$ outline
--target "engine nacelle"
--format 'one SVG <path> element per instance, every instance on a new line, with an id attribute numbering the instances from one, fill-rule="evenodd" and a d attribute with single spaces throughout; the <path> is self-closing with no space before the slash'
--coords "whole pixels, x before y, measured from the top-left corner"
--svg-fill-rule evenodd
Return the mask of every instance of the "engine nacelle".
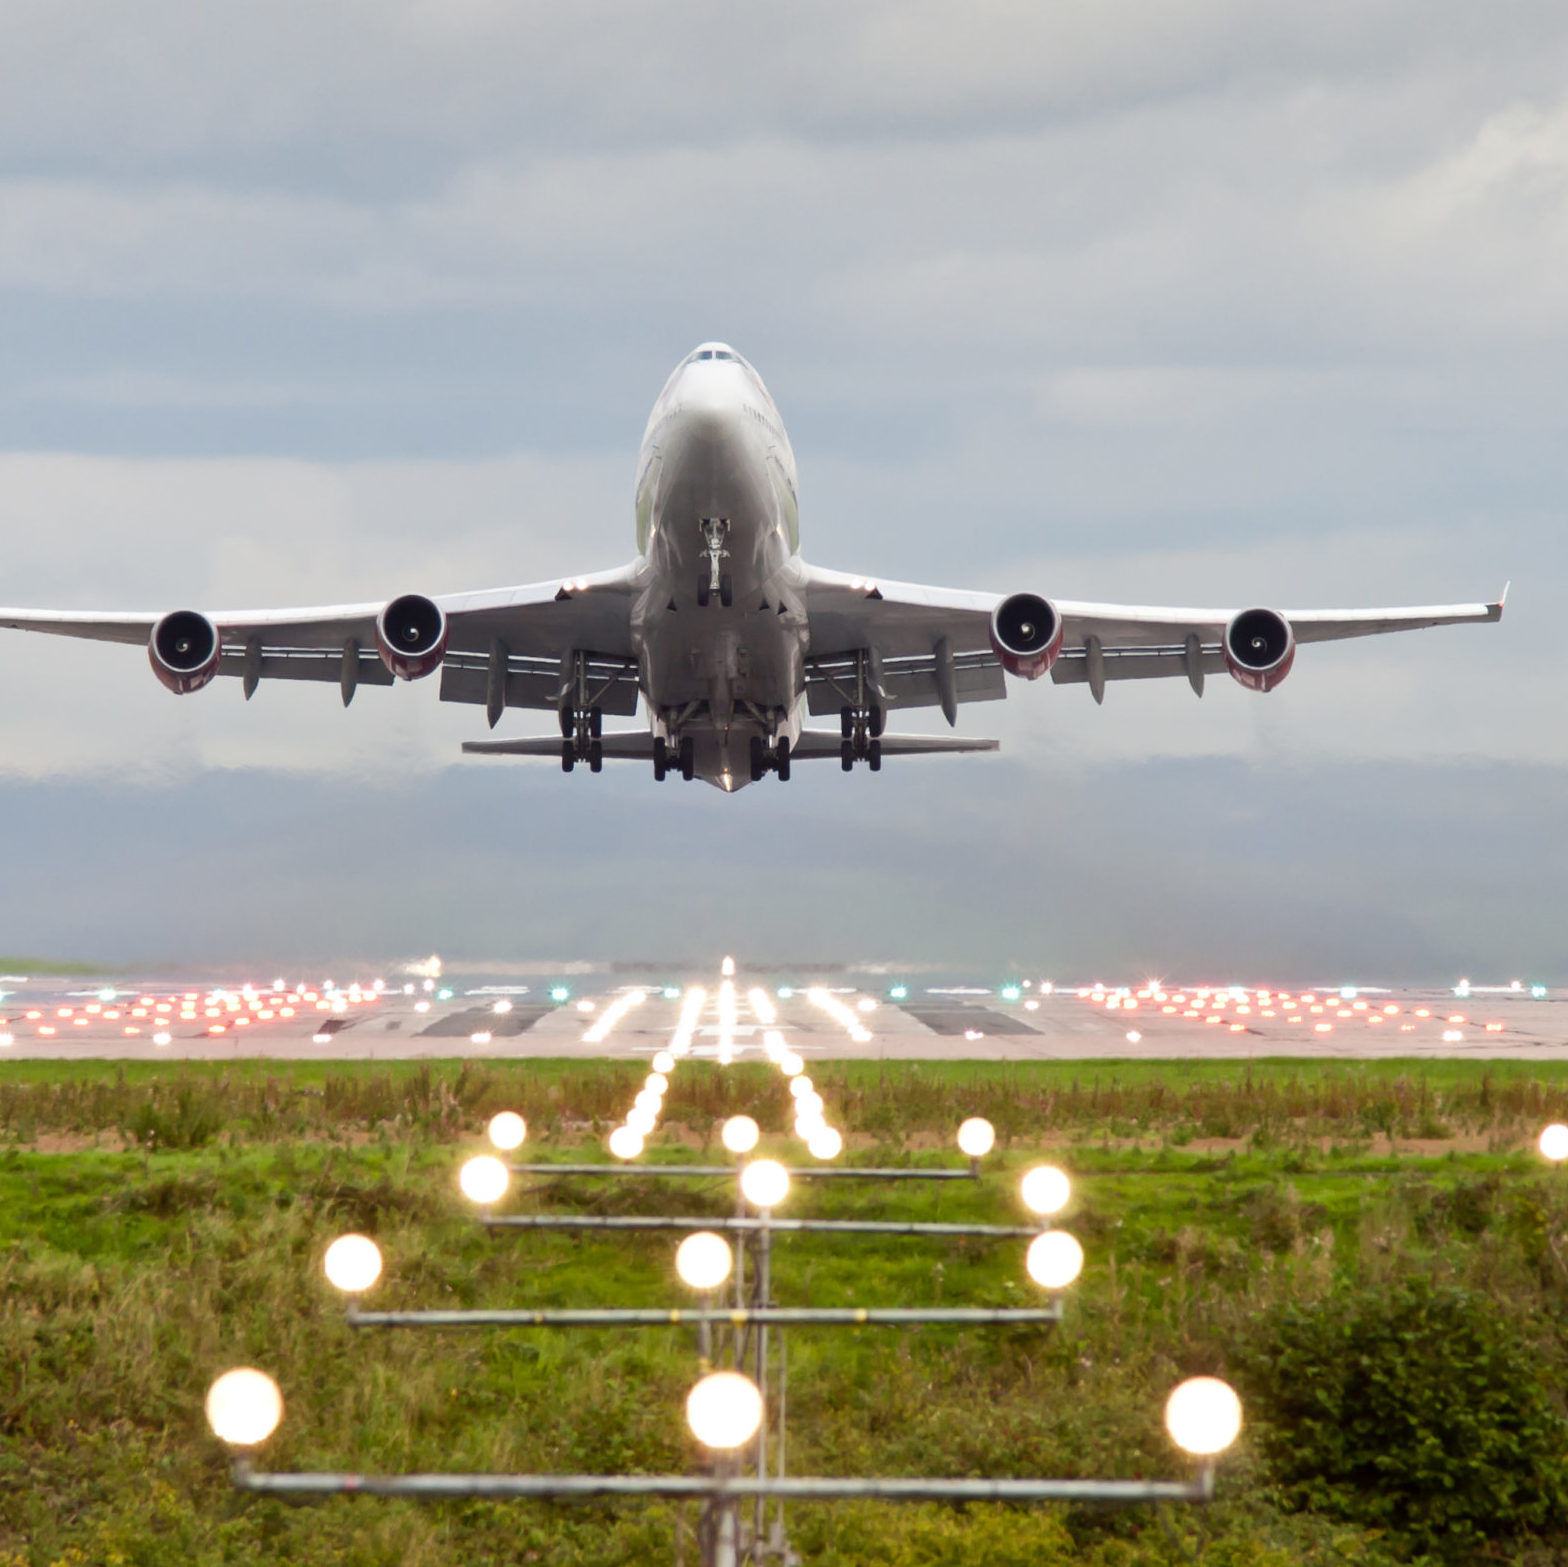
<path id="1" fill-rule="evenodd" d="M 153 627 L 148 644 L 149 661 L 156 676 L 167 689 L 177 694 L 187 694 L 205 687 L 217 674 L 222 648 L 218 629 L 204 614 L 190 610 L 176 610 L 163 615 Z"/>
<path id="2" fill-rule="evenodd" d="M 1268 692 L 1282 683 L 1293 665 L 1296 643 L 1290 623 L 1282 614 L 1266 608 L 1250 608 L 1238 612 L 1226 626 L 1222 641 L 1223 654 L 1230 674 L 1239 683 L 1255 691 Z"/>
<path id="3" fill-rule="evenodd" d="M 1016 677 L 1033 680 L 1047 673 L 1060 654 L 1063 638 L 1063 622 L 1060 614 L 1049 600 L 1027 592 L 1012 594 L 1001 600 L 993 611 L 990 626 L 991 643 L 1005 670 Z"/>
<path id="4" fill-rule="evenodd" d="M 448 625 L 443 610 L 429 598 L 416 594 L 408 594 L 391 601 L 377 617 L 375 629 L 378 651 L 383 662 L 395 677 L 407 680 L 422 678 L 440 667 L 444 659 L 448 637 Z"/>

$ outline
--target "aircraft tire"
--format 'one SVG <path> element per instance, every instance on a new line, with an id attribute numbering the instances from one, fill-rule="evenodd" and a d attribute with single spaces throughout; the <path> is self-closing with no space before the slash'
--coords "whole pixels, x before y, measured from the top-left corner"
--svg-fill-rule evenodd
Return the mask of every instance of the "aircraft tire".
<path id="1" fill-rule="evenodd" d="M 709 605 L 711 594 L 711 583 L 708 574 L 701 574 L 699 578 L 697 589 L 697 603 L 699 607 L 705 608 Z"/>
<path id="2" fill-rule="evenodd" d="M 846 706 L 841 709 L 841 737 L 845 740 L 851 739 L 853 735 L 854 712 L 852 708 Z"/>
<path id="3" fill-rule="evenodd" d="M 841 767 L 843 772 L 848 773 L 852 771 L 855 759 L 853 741 L 846 740 L 841 743 Z"/>
<path id="4" fill-rule="evenodd" d="M 733 589 L 732 580 L 729 574 L 725 574 L 721 576 L 720 591 L 720 600 L 722 607 L 729 608 L 733 606 Z"/>
<path id="5" fill-rule="evenodd" d="M 885 714 L 883 707 L 878 704 L 874 704 L 869 708 L 868 723 L 868 733 L 874 739 L 880 738 L 884 730 Z"/>
<path id="6" fill-rule="evenodd" d="M 760 735 L 753 735 L 750 740 L 750 778 L 753 783 L 761 780 L 766 770 L 766 759 L 764 742 Z"/>
<path id="7" fill-rule="evenodd" d="M 668 764 L 668 749 L 666 741 L 661 735 L 653 740 L 653 770 L 655 781 L 660 782 L 665 780 Z"/>
<path id="8" fill-rule="evenodd" d="M 868 766 L 872 772 L 880 772 L 882 761 L 882 747 L 879 739 L 872 739 L 869 744 L 867 756 Z"/>
<path id="9" fill-rule="evenodd" d="M 596 774 L 602 772 L 603 762 L 603 747 L 601 742 L 596 741 L 590 746 L 589 757 L 590 770 Z"/>
<path id="10" fill-rule="evenodd" d="M 788 738 L 784 737 L 777 741 L 775 749 L 775 769 L 781 782 L 788 781 L 791 775 L 791 746 Z"/>
<path id="11" fill-rule="evenodd" d="M 575 763 L 575 748 L 572 740 L 564 740 L 561 749 L 561 761 L 562 771 L 566 773 L 572 773 Z"/>
<path id="12" fill-rule="evenodd" d="M 694 737 L 686 736 L 681 739 L 679 749 L 679 760 L 682 777 L 686 781 L 692 781 L 695 775 L 695 752 Z"/>

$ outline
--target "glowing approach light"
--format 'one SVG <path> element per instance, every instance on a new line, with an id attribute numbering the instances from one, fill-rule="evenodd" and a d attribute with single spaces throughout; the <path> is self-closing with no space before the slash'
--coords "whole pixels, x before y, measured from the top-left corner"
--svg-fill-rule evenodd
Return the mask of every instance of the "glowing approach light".
<path id="1" fill-rule="evenodd" d="M 721 1139 L 725 1148 L 732 1153 L 741 1154 L 747 1153 L 756 1147 L 760 1136 L 760 1130 L 755 1120 L 747 1115 L 738 1115 L 730 1118 L 725 1122 L 721 1132 Z"/>
<path id="2" fill-rule="evenodd" d="M 1538 1143 L 1539 1150 L 1543 1157 L 1554 1163 L 1559 1163 L 1568 1158 L 1568 1125 L 1554 1123 L 1544 1128 L 1540 1135 Z"/>
<path id="3" fill-rule="evenodd" d="M 205 1403 L 206 1418 L 215 1435 L 230 1447 L 251 1447 L 264 1442 L 274 1431 L 281 1420 L 283 1409 L 281 1394 L 275 1382 L 263 1372 L 252 1368 L 237 1368 L 224 1373 L 210 1386 Z"/>
<path id="4" fill-rule="evenodd" d="M 499 1200 L 506 1192 L 509 1182 L 509 1174 L 505 1165 L 498 1159 L 490 1155 L 479 1155 L 467 1161 L 459 1171 L 459 1185 L 465 1196 L 476 1204 L 490 1206 Z"/>
<path id="5" fill-rule="evenodd" d="M 642 1153 L 645 1138 L 629 1124 L 615 1128 L 610 1135 L 608 1141 L 609 1150 L 614 1157 L 623 1160 L 635 1159 Z"/>
<path id="6" fill-rule="evenodd" d="M 755 1384 L 739 1372 L 721 1371 L 704 1376 L 688 1393 L 686 1408 L 688 1423 L 697 1440 L 710 1449 L 731 1450 L 741 1447 L 755 1435 L 762 1419 L 762 1397 Z"/>
<path id="7" fill-rule="evenodd" d="M 788 1172 L 776 1160 L 760 1159 L 747 1164 L 742 1171 L 740 1181 L 742 1194 L 751 1205 L 760 1209 L 771 1209 L 781 1203 L 788 1194 L 790 1183 Z"/>
<path id="8" fill-rule="evenodd" d="M 1032 1211 L 1041 1215 L 1050 1215 L 1060 1212 L 1068 1203 L 1071 1193 L 1070 1180 L 1060 1169 L 1050 1166 L 1039 1166 L 1029 1170 L 1022 1179 L 1020 1190 L 1023 1202 Z"/>
<path id="9" fill-rule="evenodd" d="M 328 1247 L 323 1260 L 324 1271 L 329 1282 L 345 1294 L 357 1295 L 370 1288 L 379 1278 L 383 1270 L 382 1253 L 374 1241 L 364 1235 L 351 1233 L 339 1237 Z"/>
<path id="10" fill-rule="evenodd" d="M 594 1025 L 583 1036 L 583 1043 L 601 1043 L 628 1012 L 645 1001 L 646 993 L 641 990 L 634 990 L 620 997 L 605 1010 Z"/>
<path id="11" fill-rule="evenodd" d="M 957 1140 L 960 1151 L 970 1158 L 980 1158 L 989 1153 L 994 1145 L 995 1137 L 994 1128 L 988 1120 L 978 1117 L 972 1117 L 964 1121 L 958 1129 Z"/>
<path id="12" fill-rule="evenodd" d="M 733 1264 L 733 1252 L 725 1239 L 714 1232 L 699 1231 L 687 1236 L 678 1247 L 675 1260 L 678 1275 L 685 1284 L 697 1291 L 710 1291 L 722 1285 L 729 1278 Z"/>
<path id="13" fill-rule="evenodd" d="M 1182 1383 L 1170 1394 L 1165 1409 L 1165 1424 L 1174 1444 L 1195 1457 L 1212 1457 L 1228 1448 L 1239 1434 L 1242 1423 L 1242 1408 L 1237 1394 L 1225 1381 L 1213 1377 L 1196 1377 Z"/>
<path id="14" fill-rule="evenodd" d="M 487 1133 L 490 1141 L 495 1148 L 503 1152 L 511 1152 L 521 1146 L 526 1136 L 526 1124 L 522 1116 L 513 1111 L 501 1111 L 492 1117 L 488 1124 Z"/>
<path id="15" fill-rule="evenodd" d="M 1073 1282 L 1080 1275 L 1084 1261 L 1083 1249 L 1076 1238 L 1064 1231 L 1049 1231 L 1036 1237 L 1029 1247 L 1026 1258 L 1026 1268 L 1033 1281 L 1049 1290 L 1061 1290 Z"/>

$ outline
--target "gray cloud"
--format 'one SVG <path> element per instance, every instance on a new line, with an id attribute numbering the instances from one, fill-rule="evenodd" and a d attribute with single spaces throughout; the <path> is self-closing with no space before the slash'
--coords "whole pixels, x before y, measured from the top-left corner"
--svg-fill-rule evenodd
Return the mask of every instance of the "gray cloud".
<path id="1" fill-rule="evenodd" d="M 90 856 L 66 826 L 84 810 L 183 857 L 159 821 L 187 819 L 203 865 L 229 867 L 249 900 L 166 938 L 254 951 L 292 898 L 323 899 L 324 821 L 365 791 L 378 842 L 416 843 L 436 930 L 366 914 L 360 950 L 439 944 L 443 927 L 487 951 L 470 913 L 484 864 L 458 817 L 508 820 L 514 796 L 561 830 L 502 852 L 510 885 L 546 888 L 557 927 L 588 950 L 604 907 L 652 909 L 621 882 L 689 891 L 692 941 L 713 942 L 738 918 L 765 944 L 804 929 L 828 946 L 913 952 L 1012 865 L 992 848 L 1045 801 L 1023 842 L 1049 884 L 1152 962 L 1225 951 L 1341 962 L 1344 932 L 1411 974 L 1460 962 L 1483 906 L 1497 961 L 1539 959 L 1503 893 L 1539 920 L 1553 907 L 1538 870 L 1552 784 L 1568 764 L 1557 606 L 1568 592 L 1563 496 L 1568 493 L 1568 20 L 1548 4 L 1083 4 L 800 3 L 786 13 L 716 4 L 295 3 L 224 11 L 176 0 L 123 12 L 98 0 L 24 0 L 0 15 L 0 601 L 73 606 L 329 602 L 527 580 L 614 563 L 630 552 L 630 466 L 647 407 L 673 360 L 699 338 L 728 336 L 758 362 L 788 418 L 803 469 L 804 543 L 813 559 L 879 575 L 1149 602 L 1385 603 L 1475 598 L 1517 579 L 1505 626 L 1307 651 L 1287 687 L 1262 702 L 1220 683 L 1200 706 L 1183 688 L 1030 690 L 964 715 L 964 729 L 1003 738 L 1007 762 L 890 771 L 874 813 L 858 779 L 811 778 L 791 797 L 658 795 L 640 775 L 593 783 L 448 766 L 475 715 L 441 709 L 428 689 L 368 692 L 344 715 L 330 689 L 167 698 L 135 652 L 0 636 L 0 801 L 14 801 L 12 848 L 45 843 L 66 876 L 107 863 L 139 885 L 147 864 L 112 844 Z M 762 916 L 743 877 L 708 899 L 649 834 L 710 830 L 743 868 L 758 819 L 785 824 L 802 850 Z M 1013 925 L 1087 963 L 1099 952 L 1007 892 L 1015 924 L 979 905 L 965 951 L 1003 951 Z M 120 893 L 101 877 L 102 915 L 60 902 L 52 940 L 113 954 Z M 1484 822 L 1492 879 L 1433 880 Z M 375 854 L 337 872 L 368 911 L 395 876 Z M 1229 886 L 1258 907 L 1273 886 L 1277 922 L 1222 918 Z M 299 843 L 301 870 L 268 883 L 263 847 Z M 222 877 L 181 881 L 187 912 L 212 908 Z"/>

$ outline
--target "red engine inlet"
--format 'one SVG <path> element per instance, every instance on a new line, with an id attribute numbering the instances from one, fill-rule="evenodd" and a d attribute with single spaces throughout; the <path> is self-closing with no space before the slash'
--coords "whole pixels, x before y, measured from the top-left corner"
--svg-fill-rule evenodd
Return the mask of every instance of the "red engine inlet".
<path id="1" fill-rule="evenodd" d="M 990 637 L 993 648 L 1006 671 L 1016 677 L 1033 680 L 1047 673 L 1060 654 L 1063 638 L 1063 624 L 1060 614 L 1050 601 L 1030 593 L 1015 593 L 998 602 L 991 617 Z"/>
<path id="2" fill-rule="evenodd" d="M 156 676 L 167 689 L 177 694 L 187 694 L 205 687 L 216 675 L 221 655 L 221 640 L 217 629 L 207 617 L 196 611 L 180 610 L 165 614 L 153 627 L 148 646 L 149 661 Z"/>
<path id="3" fill-rule="evenodd" d="M 444 612 L 430 598 L 410 593 L 391 601 L 376 618 L 376 637 L 379 654 L 386 666 L 395 677 L 406 680 L 418 679 L 430 674 L 442 664 L 447 647 L 448 627 Z"/>
<path id="4" fill-rule="evenodd" d="M 1229 672 L 1237 682 L 1252 690 L 1266 692 L 1278 686 L 1290 672 L 1294 660 L 1296 645 L 1292 629 L 1287 619 L 1277 612 L 1262 607 L 1239 611 L 1226 626 L 1223 638 L 1223 653 Z"/>

